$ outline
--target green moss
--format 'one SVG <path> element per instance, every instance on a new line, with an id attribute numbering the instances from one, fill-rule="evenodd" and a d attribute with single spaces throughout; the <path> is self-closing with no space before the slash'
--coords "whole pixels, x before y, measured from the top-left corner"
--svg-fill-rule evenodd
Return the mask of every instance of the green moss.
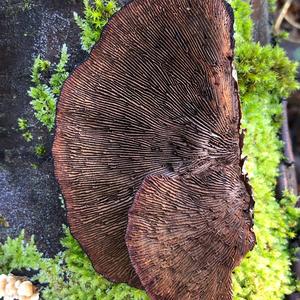
<path id="1" fill-rule="evenodd" d="M 22 134 L 22 135 L 25 141 L 28 142 L 32 141 L 33 140 L 33 136 L 31 132 L 27 131 L 23 133 Z"/>
<path id="2" fill-rule="evenodd" d="M 40 144 L 36 145 L 34 150 L 36 155 L 39 157 L 43 157 L 46 153 L 46 149 L 44 145 L 43 144 Z"/>
<path id="3" fill-rule="evenodd" d="M 34 243 L 33 237 L 26 241 L 25 238 L 24 232 L 23 230 L 18 238 L 14 239 L 8 238 L 4 244 L 0 244 L 0 274 L 5 273 L 5 274 L 9 273 L 13 270 L 23 269 L 38 270 L 40 265 L 42 255 L 38 252 Z"/>
<path id="4" fill-rule="evenodd" d="M 18 118 L 18 126 L 19 130 L 24 131 L 28 130 L 29 126 L 28 124 L 28 120 L 27 120 L 23 118 Z"/>
<path id="5" fill-rule="evenodd" d="M 32 169 L 37 170 L 39 167 L 39 165 L 35 163 L 32 163 L 30 164 Z"/>
<path id="6" fill-rule="evenodd" d="M 278 137 L 278 131 L 280 127 L 282 110 L 281 99 L 287 96 L 298 87 L 295 78 L 297 65 L 288 60 L 282 48 L 268 46 L 264 47 L 252 42 L 252 23 L 250 17 L 250 4 L 246 1 L 236 0 L 232 3 L 235 9 L 237 38 L 236 43 L 236 66 L 238 75 L 243 114 L 242 125 L 247 131 L 243 152 L 248 158 L 245 166 L 250 178 L 256 202 L 255 207 L 255 230 L 257 238 L 257 244 L 255 248 L 235 271 L 234 284 L 235 299 L 257 299 L 266 300 L 283 299 L 285 294 L 293 292 L 296 288 L 295 282 L 292 276 L 290 267 L 292 259 L 288 241 L 295 234 L 297 221 L 300 215 L 298 210 L 294 208 L 295 198 L 286 195 L 280 202 L 276 201 L 274 193 L 279 164 L 282 157 L 281 151 L 282 143 Z"/>
<path id="7" fill-rule="evenodd" d="M 22 7 L 23 11 L 27 11 L 31 9 L 32 5 L 31 0 L 23 0 L 23 9 Z"/>
<path id="8" fill-rule="evenodd" d="M 32 134 L 31 133 L 29 128 L 29 124 L 28 120 L 27 120 L 23 118 L 18 118 L 18 128 L 20 132 L 21 132 L 23 137 L 25 141 L 30 142 L 33 138 Z"/>
<path id="9" fill-rule="evenodd" d="M 42 290 L 42 299 L 52 299 L 76 300 L 80 299 L 91 300 L 97 299 L 110 300 L 148 300 L 147 294 L 139 290 L 131 288 L 124 284 L 113 284 L 97 274 L 92 267 L 91 263 L 78 244 L 72 237 L 68 229 L 65 227 L 65 236 L 62 240 L 62 246 L 65 247 L 65 251 L 60 253 L 54 258 L 43 258 L 41 253 L 37 249 L 32 237 L 28 240 L 25 238 L 24 231 L 15 239 L 8 238 L 6 242 L 0 246 L 0 273 L 8 273 L 22 269 L 35 270 L 37 274 L 30 278 L 46 286 Z"/>
<path id="10" fill-rule="evenodd" d="M 117 10 L 117 2 L 114 0 L 107 1 L 103 0 L 94 0 L 92 5 L 90 0 L 83 0 L 84 6 L 84 18 L 80 17 L 75 11 L 74 17 L 76 24 L 80 27 L 81 31 L 81 41 L 82 49 L 89 52 L 93 46 L 99 39 L 103 29 L 109 19 Z"/>
<path id="11" fill-rule="evenodd" d="M 34 85 L 29 89 L 28 94 L 32 99 L 31 104 L 34 111 L 35 117 L 50 131 L 54 128 L 55 120 L 56 107 L 57 97 L 59 95 L 63 82 L 65 81 L 69 74 L 66 70 L 66 66 L 69 57 L 66 45 L 63 45 L 61 50 L 60 59 L 58 63 L 54 69 L 52 75 L 46 73 L 51 71 L 51 63 L 48 61 L 43 59 L 39 56 L 35 59 L 32 70 L 32 82 Z M 50 77 L 49 81 L 46 79 Z"/>
<path id="12" fill-rule="evenodd" d="M 276 11 L 277 1 L 278 0 L 268 0 L 269 10 L 272 14 L 273 13 Z"/>
<path id="13" fill-rule="evenodd" d="M 250 16 L 252 11 L 248 1 L 243 1 L 235 0 L 229 1 L 231 0 L 227 1 L 230 3 L 234 11 L 234 15 L 235 37 L 235 41 L 237 45 L 242 45 L 243 42 L 248 42 L 252 41 L 252 29 L 253 25 Z"/>
<path id="14" fill-rule="evenodd" d="M 52 74 L 49 82 L 52 92 L 55 96 L 59 95 L 63 84 L 66 79 L 68 78 L 69 74 L 70 73 L 66 71 L 66 66 L 68 62 L 69 57 L 68 50 L 66 44 L 64 44 L 61 50 L 60 57 L 60 59 L 54 70 L 53 74 Z"/>

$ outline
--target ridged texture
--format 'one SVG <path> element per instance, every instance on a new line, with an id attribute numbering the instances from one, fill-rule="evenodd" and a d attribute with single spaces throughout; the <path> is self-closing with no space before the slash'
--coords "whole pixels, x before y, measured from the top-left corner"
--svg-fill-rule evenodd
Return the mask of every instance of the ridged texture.
<path id="1" fill-rule="evenodd" d="M 56 175 L 65 198 L 71 231 L 91 259 L 96 270 L 113 281 L 126 282 L 137 287 L 141 287 L 139 279 L 131 264 L 125 242 L 128 211 L 138 190 L 146 176 L 162 174 L 173 176 L 202 174 L 209 169 L 221 170 L 224 166 L 232 166 L 237 177 L 241 172 L 240 148 L 242 140 L 239 133 L 240 111 L 236 83 L 232 76 L 233 45 L 232 36 L 232 11 L 223 0 L 134 0 L 113 17 L 105 28 L 100 42 L 95 46 L 88 60 L 78 67 L 64 85 L 58 105 L 56 134 L 53 150 Z M 240 214 L 244 200 L 236 196 L 236 213 Z M 134 242 L 130 240 L 131 257 L 137 266 L 139 259 L 134 260 Z M 150 201 L 146 196 L 136 200 L 136 205 L 143 206 L 142 201 Z M 242 228 L 241 234 L 247 235 L 248 228 Z M 132 215 L 131 222 L 138 227 Z M 155 194 L 154 203 L 159 198 Z M 150 290 L 149 283 L 145 287 Z M 214 192 L 208 189 L 206 193 Z"/>
<path id="2" fill-rule="evenodd" d="M 207 300 L 232 299 L 231 276 L 233 268 L 239 264 L 241 259 L 255 245 L 255 237 L 251 230 L 252 222 L 250 207 L 251 200 L 244 182 L 244 178 L 237 175 L 238 170 L 228 166 L 223 168 L 208 168 L 195 175 L 171 176 L 150 176 L 145 179 L 130 210 L 126 240 L 132 262 L 142 283 L 152 299 L 177 300 Z"/>

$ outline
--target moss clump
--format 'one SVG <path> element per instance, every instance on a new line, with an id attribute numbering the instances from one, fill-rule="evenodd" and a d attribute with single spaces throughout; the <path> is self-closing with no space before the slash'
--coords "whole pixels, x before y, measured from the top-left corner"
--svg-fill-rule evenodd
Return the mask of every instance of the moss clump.
<path id="1" fill-rule="evenodd" d="M 274 13 L 276 11 L 277 1 L 278 0 L 268 0 L 269 7 L 269 11 L 272 13 Z"/>
<path id="2" fill-rule="evenodd" d="M 35 146 L 34 151 L 36 155 L 36 156 L 41 157 L 45 156 L 46 152 L 47 152 L 46 148 L 43 144 L 39 144 Z"/>
<path id="3" fill-rule="evenodd" d="M 9 273 L 13 270 L 17 270 L 25 268 L 25 269 L 36 270 L 38 269 L 41 260 L 42 254 L 38 252 L 34 243 L 33 236 L 29 241 L 25 241 L 24 231 L 23 230 L 18 238 L 14 239 L 8 238 L 4 244 L 0 244 L 0 270 L 1 274 L 5 274 Z"/>
<path id="4" fill-rule="evenodd" d="M 103 29 L 106 24 L 111 16 L 117 11 L 117 2 L 114 0 L 107 1 L 105 0 L 94 0 L 92 5 L 89 0 L 83 0 L 84 8 L 84 18 L 80 17 L 75 11 L 74 13 L 74 17 L 76 24 L 80 27 L 81 31 L 81 41 L 82 49 L 89 52 L 94 45 L 99 39 Z"/>
<path id="5" fill-rule="evenodd" d="M 281 123 L 282 108 L 281 99 L 287 96 L 298 87 L 295 77 L 297 65 L 288 60 L 284 52 L 280 47 L 262 46 L 252 41 L 252 22 L 250 18 L 251 9 L 248 1 L 234 0 L 232 4 L 235 10 L 236 23 L 236 66 L 238 75 L 243 114 L 242 125 L 247 131 L 243 152 L 248 158 L 245 166 L 248 173 L 256 201 L 255 208 L 255 230 L 257 238 L 257 244 L 255 248 L 235 271 L 234 280 L 234 299 L 253 299 L 269 300 L 283 299 L 285 294 L 289 294 L 295 290 L 296 286 L 290 270 L 292 258 L 288 243 L 289 239 L 294 237 L 297 221 L 300 215 L 298 210 L 294 208 L 296 199 L 287 195 L 279 202 L 275 199 L 274 191 L 278 174 L 278 166 L 282 157 L 281 151 L 282 143 L 277 136 Z"/>
<path id="6" fill-rule="evenodd" d="M 21 133 L 22 131 L 22 135 L 25 141 L 30 142 L 33 138 L 33 137 L 29 129 L 29 124 L 28 120 L 27 120 L 23 118 L 18 118 L 18 128 Z"/>
<path id="7" fill-rule="evenodd" d="M 63 82 L 65 81 L 69 74 L 66 70 L 66 66 L 69 57 L 66 45 L 63 45 L 61 50 L 60 59 L 58 63 L 54 69 L 48 83 L 46 80 L 42 80 L 44 74 L 50 70 L 51 64 L 49 61 L 43 59 L 39 56 L 35 59 L 32 70 L 32 81 L 33 85 L 28 92 L 28 94 L 32 99 L 31 104 L 33 108 L 35 117 L 50 131 L 54 128 L 57 97 L 59 95 Z"/>
<path id="8" fill-rule="evenodd" d="M 24 231 L 15 239 L 8 238 L 6 242 L 0 246 L 0 273 L 9 273 L 15 270 L 25 269 L 37 271 L 31 279 L 46 287 L 41 289 L 42 299 L 52 299 L 76 300 L 80 299 L 91 300 L 99 299 L 108 300 L 148 300 L 147 294 L 139 290 L 131 288 L 124 284 L 113 284 L 97 274 L 92 267 L 91 263 L 75 240 L 71 236 L 69 230 L 65 227 L 65 236 L 62 240 L 63 247 L 65 247 L 65 251 L 60 253 L 54 258 L 43 258 L 41 253 L 36 248 L 33 238 L 29 240 L 25 239 Z"/>

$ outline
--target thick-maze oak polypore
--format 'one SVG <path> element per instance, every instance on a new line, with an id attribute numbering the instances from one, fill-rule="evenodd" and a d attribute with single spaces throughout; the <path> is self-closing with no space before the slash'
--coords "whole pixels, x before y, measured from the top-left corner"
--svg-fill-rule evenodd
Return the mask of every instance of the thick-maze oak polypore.
<path id="1" fill-rule="evenodd" d="M 125 282 L 137 288 L 144 287 L 152 299 L 205 300 L 232 299 L 231 272 L 256 242 L 252 227 L 252 212 L 254 203 L 246 176 L 242 174 L 243 161 L 241 157 L 243 138 L 240 132 L 241 113 L 237 84 L 232 75 L 234 50 L 233 29 L 233 14 L 230 5 L 222 0 L 133 0 L 112 17 L 104 29 L 100 40 L 92 50 L 88 59 L 76 68 L 64 84 L 57 108 L 56 131 L 53 152 L 56 175 L 66 202 L 68 220 L 72 233 L 90 258 L 96 271 L 115 282 Z"/>

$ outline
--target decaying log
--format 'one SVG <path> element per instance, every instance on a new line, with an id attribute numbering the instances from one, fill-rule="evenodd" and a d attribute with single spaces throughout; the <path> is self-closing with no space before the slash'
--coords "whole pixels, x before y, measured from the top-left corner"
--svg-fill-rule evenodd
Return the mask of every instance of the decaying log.
<path id="1" fill-rule="evenodd" d="M 284 158 L 280 165 L 280 175 L 278 179 L 278 197 L 281 198 L 284 191 L 288 191 L 296 195 L 297 195 L 298 191 L 297 180 L 296 175 L 295 162 L 292 145 L 289 131 L 288 122 L 287 105 L 287 101 L 283 100 L 282 104 L 283 108 L 283 123 L 281 129 L 281 138 L 284 143 L 284 147 L 283 150 L 284 154 Z"/>

